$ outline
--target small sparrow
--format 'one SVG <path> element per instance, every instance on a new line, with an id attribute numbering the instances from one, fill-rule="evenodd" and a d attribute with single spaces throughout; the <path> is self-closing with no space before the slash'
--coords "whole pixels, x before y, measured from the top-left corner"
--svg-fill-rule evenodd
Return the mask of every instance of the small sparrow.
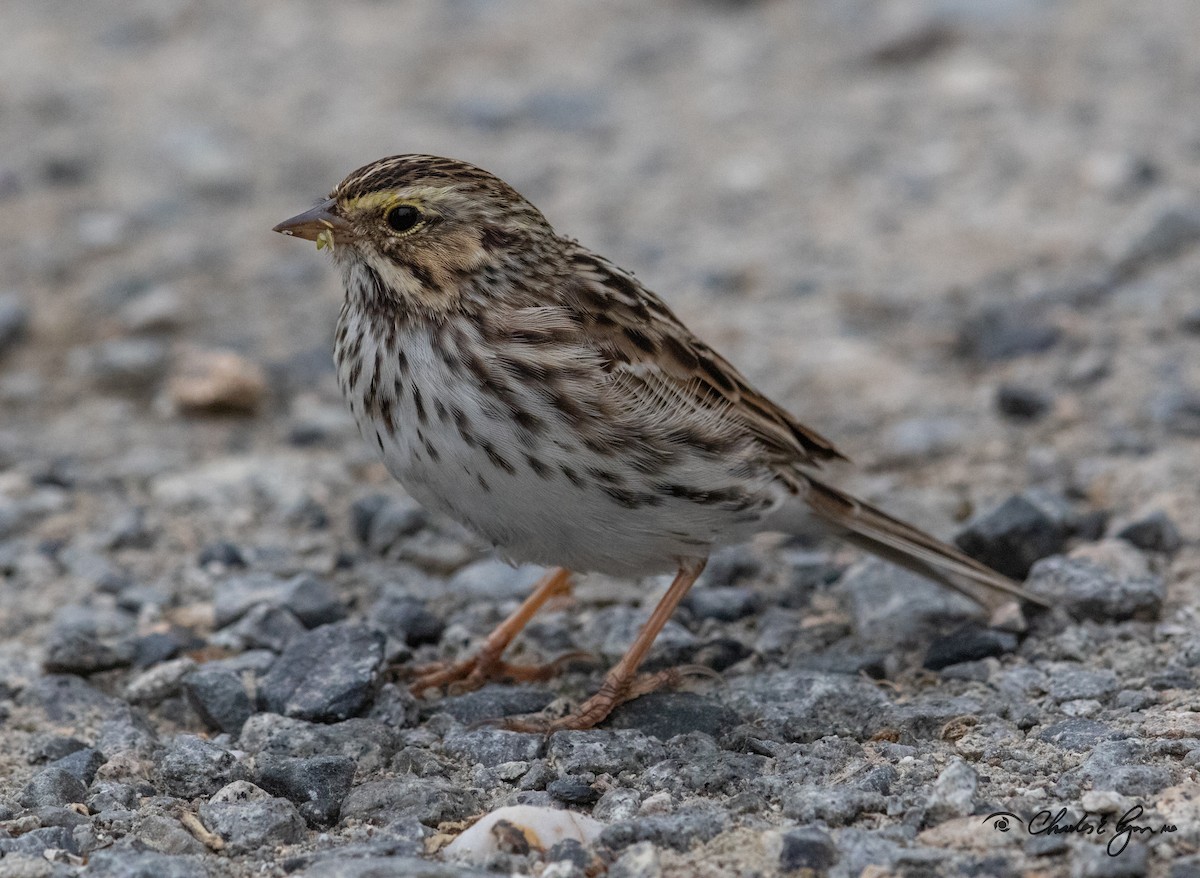
<path id="1" fill-rule="evenodd" d="M 993 612 L 992 621 L 1020 625 L 1019 599 L 1042 603 L 1008 579 L 933 537 L 832 486 L 814 475 L 823 462 L 844 458 L 834 445 L 757 391 L 736 368 L 692 333 L 661 299 L 630 274 L 576 242 L 558 235 L 538 209 L 498 177 L 464 162 L 424 155 L 400 155 L 379 160 L 348 175 L 321 204 L 274 227 L 328 249 L 341 274 L 346 296 L 336 331 L 335 356 L 340 385 L 364 438 L 377 448 L 389 471 L 416 500 L 478 532 L 512 561 L 555 565 L 524 603 L 490 635 L 473 658 L 419 669 L 413 692 L 453 685 L 472 689 L 493 678 L 545 679 L 554 666 L 521 666 L 502 661 L 502 652 L 542 604 L 567 588 L 571 570 L 633 577 L 675 570 L 675 579 L 622 659 L 608 672 L 599 691 L 566 717 L 509 719 L 509 728 L 542 731 L 592 728 L 617 705 L 672 680 L 671 673 L 638 677 L 639 664 L 716 546 L 743 541 L 760 532 L 810 533 L 813 523 L 883 558 L 963 592 Z"/>

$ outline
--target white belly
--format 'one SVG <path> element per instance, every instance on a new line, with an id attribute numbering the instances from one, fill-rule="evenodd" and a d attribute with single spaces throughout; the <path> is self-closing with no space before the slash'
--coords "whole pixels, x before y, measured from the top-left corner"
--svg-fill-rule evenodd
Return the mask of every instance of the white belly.
<path id="1" fill-rule="evenodd" d="M 456 520 L 488 539 L 512 560 L 562 566 L 582 572 L 599 571 L 616 575 L 635 575 L 674 569 L 681 558 L 705 558 L 714 544 L 740 541 L 760 529 L 760 521 L 780 500 L 766 476 L 752 506 L 737 509 L 659 494 L 652 486 L 665 475 L 622 471 L 619 486 L 604 482 L 588 470 L 619 471 L 622 462 L 590 453 L 559 420 L 559 413 L 534 395 L 522 399 L 533 415 L 554 427 L 534 436 L 521 428 L 463 369 L 452 369 L 424 330 L 402 333 L 398 341 L 404 362 L 376 354 L 375 340 L 364 332 L 360 359 L 367 365 L 352 375 L 350 359 L 339 356 L 339 378 L 363 437 L 378 449 L 390 473 L 421 503 Z M 715 487 L 732 483 L 724 461 L 681 460 L 688 484 Z M 376 399 L 388 393 L 388 404 L 363 405 L 373 380 Z M 379 362 L 377 376 L 369 364 Z M 347 338 L 357 330 L 348 326 Z"/>

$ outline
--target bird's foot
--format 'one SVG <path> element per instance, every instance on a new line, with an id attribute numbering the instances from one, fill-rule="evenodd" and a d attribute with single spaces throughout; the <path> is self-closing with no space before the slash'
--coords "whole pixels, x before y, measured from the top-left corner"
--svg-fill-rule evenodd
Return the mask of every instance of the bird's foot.
<path id="1" fill-rule="evenodd" d="M 611 673 L 598 692 L 579 705 L 575 710 L 563 717 L 555 718 L 536 714 L 532 715 L 502 718 L 488 724 L 501 729 L 549 736 L 555 732 L 591 729 L 606 719 L 617 706 L 663 688 L 675 687 L 686 677 L 703 676 L 720 679 L 719 675 L 709 667 L 698 665 L 686 665 L 648 674 L 632 675 L 624 679 L 615 679 Z"/>
<path id="2" fill-rule="evenodd" d="M 490 681 L 501 680 L 520 682 L 534 682 L 547 680 L 561 672 L 563 668 L 574 662 L 594 659 L 590 654 L 582 652 L 571 652 L 560 656 L 549 662 L 537 664 L 508 663 L 483 651 L 467 659 L 456 662 L 437 662 L 413 669 L 414 676 L 409 687 L 412 694 L 419 697 L 428 689 L 442 689 L 456 695 L 478 689 Z"/>

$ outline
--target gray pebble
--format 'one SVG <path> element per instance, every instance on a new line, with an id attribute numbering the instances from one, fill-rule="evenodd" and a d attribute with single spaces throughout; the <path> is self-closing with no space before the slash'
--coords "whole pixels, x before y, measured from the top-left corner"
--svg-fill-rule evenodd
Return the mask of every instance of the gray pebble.
<path id="1" fill-rule="evenodd" d="M 723 810 L 713 807 L 686 807 L 670 814 L 649 816 L 610 825 L 601 832 L 601 842 L 616 851 L 639 842 L 648 841 L 657 846 L 683 851 L 698 842 L 704 842 L 715 837 L 727 828 L 728 817 Z"/>
<path id="2" fill-rule="evenodd" d="M 73 772 L 64 767 L 51 765 L 41 770 L 29 781 L 21 791 L 18 798 L 20 804 L 28 808 L 35 808 L 84 802 L 87 797 L 87 789 L 85 783 Z"/>
<path id="3" fill-rule="evenodd" d="M 1058 665 L 1047 669 L 1048 681 L 1048 692 L 1055 701 L 1060 702 L 1081 699 L 1091 699 L 1104 700 L 1118 690 L 1118 679 L 1115 673 L 1110 670 L 1102 669 L 1095 670 L 1082 667 L 1073 667 Z"/>
<path id="4" fill-rule="evenodd" d="M 586 773 L 619 775 L 622 771 L 638 771 L 663 759 L 667 752 L 660 741 L 637 730 L 604 731 L 603 730 L 558 732 L 551 737 L 547 749 L 547 758 L 562 774 L 577 775 Z"/>
<path id="5" fill-rule="evenodd" d="M 334 589 L 326 582 L 309 574 L 301 574 L 289 579 L 281 579 L 271 574 L 257 572 L 228 577 L 217 585 L 214 603 L 215 624 L 220 629 L 236 621 L 257 605 L 265 605 L 288 610 L 306 626 L 310 628 L 344 619 L 347 611 Z"/>
<path id="6" fill-rule="evenodd" d="M 695 732 L 701 732 L 714 737 L 719 737 L 741 724 L 742 717 L 720 701 L 689 692 L 654 692 L 618 706 L 604 723 L 605 727 L 612 729 L 636 729 L 664 741 L 679 735 Z"/>
<path id="7" fill-rule="evenodd" d="M 600 797 L 600 792 L 592 786 L 590 782 L 578 777 L 563 777 L 550 782 L 546 787 L 546 791 L 556 799 L 570 805 L 586 806 L 595 803 Z"/>
<path id="8" fill-rule="evenodd" d="M 1018 645 L 1018 637 L 1010 632 L 987 627 L 976 623 L 968 623 L 949 634 L 931 642 L 923 664 L 926 669 L 938 670 L 965 662 L 974 662 L 987 657 L 998 656 L 1015 651 Z"/>
<path id="9" fill-rule="evenodd" d="M 965 816 L 972 813 L 974 799 L 978 784 L 978 776 L 974 769 L 961 758 L 955 758 L 940 772 L 926 801 L 927 819 L 932 825 L 952 818 Z"/>
<path id="10" fill-rule="evenodd" d="M 698 588 L 692 589 L 685 597 L 682 604 L 697 620 L 712 619 L 725 622 L 732 622 L 754 614 L 759 610 L 762 602 L 760 594 L 750 589 L 739 587 L 718 587 Z"/>
<path id="11" fill-rule="evenodd" d="M 291 611 L 283 607 L 266 604 L 256 604 L 235 623 L 214 636 L 213 641 L 219 645 L 230 647 L 239 651 L 249 649 L 265 649 L 278 653 L 282 653 L 292 641 L 306 632 L 305 626 Z"/>
<path id="12" fill-rule="evenodd" d="M 1000 506 L 977 515 L 955 536 L 955 544 L 966 553 L 994 569 L 1018 580 L 1023 580 L 1035 562 L 1062 550 L 1070 533 L 1068 509 L 1055 498 L 1030 493 L 1011 496 Z"/>
<path id="13" fill-rule="evenodd" d="M 1157 620 L 1165 594 L 1165 585 L 1161 577 L 1150 575 L 1121 579 L 1102 567 L 1082 559 L 1055 556 L 1038 561 L 1031 571 L 1026 586 L 1030 591 L 1048 600 L 1052 605 L 1062 608 L 1074 618 L 1098 621 L 1145 620 Z"/>
<path id="14" fill-rule="evenodd" d="M 30 830 L 14 837 L 0 837 L 0 856 L 6 859 L 8 854 L 22 854 L 43 858 L 45 850 L 64 850 L 77 855 L 80 851 L 70 828 L 63 826 L 49 826 Z"/>
<path id="15" fill-rule="evenodd" d="M 828 833 L 819 827 L 814 826 L 793 829 L 783 833 L 779 864 L 780 871 L 786 874 L 802 870 L 809 870 L 813 873 L 820 874 L 828 870 L 837 862 L 838 854 L 837 847 Z"/>
<path id="16" fill-rule="evenodd" d="M 1001 361 L 1028 354 L 1044 352 L 1054 346 L 1060 338 L 1060 330 L 1046 320 L 1039 308 L 1027 302 L 1001 305 L 987 305 L 963 322 L 958 333 L 957 350 L 960 355 L 975 360 L 987 362 Z"/>
<path id="17" fill-rule="evenodd" d="M 400 748 L 400 740 L 395 729 L 376 720 L 356 718 L 329 725 L 304 721 L 275 714 L 261 713 L 253 716 L 245 723 L 238 744 L 245 750 L 252 753 L 267 753 L 284 756 L 307 757 L 318 755 L 344 755 L 356 760 L 360 772 L 366 773 L 382 769 Z"/>
<path id="18" fill-rule="evenodd" d="M 417 533 L 425 527 L 429 520 L 428 512 L 415 501 L 405 498 L 388 498 L 371 516 L 367 526 L 365 543 L 372 552 L 383 554 L 407 537 Z"/>
<path id="19" fill-rule="evenodd" d="M 255 779 L 259 786 L 271 793 L 286 798 L 295 804 L 306 821 L 316 826 L 327 826 L 336 821 L 341 804 L 350 790 L 357 767 L 355 761 L 348 756 L 324 755 L 305 758 L 282 757 L 265 754 L 255 760 Z"/>
<path id="20" fill-rule="evenodd" d="M 507 762 L 529 761 L 537 757 L 542 749 L 542 743 L 538 736 L 497 729 L 481 728 L 464 731 L 455 731 L 447 734 L 443 740 L 445 752 L 456 759 L 489 767 L 493 767 Z"/>
<path id="21" fill-rule="evenodd" d="M 489 871 L 485 872 L 466 866 L 434 862 L 416 857 L 403 856 L 369 857 L 358 859 L 333 859 L 321 862 L 311 868 L 296 874 L 296 878 L 493 878 L 497 873 Z"/>
<path id="22" fill-rule="evenodd" d="M 1002 384 L 996 389 L 995 404 L 999 412 L 1015 421 L 1030 422 L 1038 420 L 1050 410 L 1053 404 L 1053 399 L 1043 391 L 1022 385 Z"/>
<path id="23" fill-rule="evenodd" d="M 164 791 L 183 799 L 190 799 L 211 795 L 229 783 L 242 778 L 245 772 L 233 754 L 225 749 L 194 735 L 180 734 L 171 741 L 161 759 L 159 771 Z"/>
<path id="24" fill-rule="evenodd" d="M 384 640 L 382 635 L 362 624 L 338 623 L 319 627 L 294 639 L 258 685 L 260 701 L 267 710 L 295 718 L 333 722 L 358 714 L 366 705 L 382 665 Z"/>
<path id="25" fill-rule="evenodd" d="M 527 686 L 490 684 L 474 692 L 443 698 L 426 706 L 422 714 L 446 713 L 460 722 L 468 725 L 486 720 L 541 711 L 554 700 L 554 696 L 547 691 Z"/>
<path id="26" fill-rule="evenodd" d="M 456 595 L 464 601 L 475 599 L 499 602 L 504 600 L 521 599 L 527 596 L 544 573 L 544 568 L 529 565 L 514 567 L 498 559 L 485 559 L 462 568 L 451 577 L 446 587 L 447 591 Z"/>
<path id="27" fill-rule="evenodd" d="M 142 394 L 153 388 L 162 379 L 169 361 L 169 348 L 165 342 L 152 338 L 125 338 L 105 341 L 97 344 L 72 350 L 68 359 L 69 368 L 81 379 L 101 389 L 128 394 Z"/>
<path id="28" fill-rule="evenodd" d="M 434 827 L 443 822 L 461 820 L 478 811 L 482 803 L 478 792 L 438 778 L 403 778 L 369 781 L 353 788 L 342 804 L 341 821 L 355 819 L 370 823 L 381 824 L 399 818 L 413 818 L 427 826 Z"/>
<path id="29" fill-rule="evenodd" d="M 1146 230 L 1127 245 L 1124 251 L 1118 258 L 1114 267 L 1118 275 L 1127 278 L 1156 262 L 1169 259 L 1183 252 L 1200 241 L 1200 207 L 1192 205 L 1167 207 L 1154 218 Z"/>
<path id="30" fill-rule="evenodd" d="M 30 321 L 30 314 L 22 299 L 17 294 L 10 292 L 0 293 L 0 356 L 2 356 L 24 338 Z"/>
<path id="31" fill-rule="evenodd" d="M 424 601 L 406 594 L 395 588 L 388 588 L 368 611 L 368 618 L 373 626 L 395 640 L 414 648 L 426 644 L 438 643 L 445 629 L 445 623 L 425 607 Z"/>
<path id="32" fill-rule="evenodd" d="M 244 801 L 207 802 L 200 805 L 199 816 L 205 826 L 224 840 L 230 853 L 244 853 L 264 847 L 295 843 L 303 839 L 306 827 L 304 820 L 293 804 L 285 798 L 269 797 Z"/>
<path id="33" fill-rule="evenodd" d="M 948 620 L 969 618 L 978 614 L 975 605 L 965 598 L 920 576 L 876 558 L 867 558 L 850 567 L 834 588 L 849 597 L 855 632 L 862 641 L 877 649 L 924 642 Z"/>
<path id="34" fill-rule="evenodd" d="M 88 878 L 212 878 L 212 873 L 201 859 L 189 856 L 175 856 L 148 850 L 142 850 L 126 847 L 114 847 L 94 852 L 89 858 L 87 869 Z"/>
<path id="35" fill-rule="evenodd" d="M 99 768 L 107 761 L 104 755 L 96 749 L 85 747 L 62 757 L 51 763 L 47 768 L 57 768 L 65 771 L 75 777 L 86 787 L 91 785 Z"/>
<path id="36" fill-rule="evenodd" d="M 1095 843 L 1076 846 L 1071 854 L 1070 878 L 1140 878 L 1148 874 L 1149 866 L 1148 862 L 1149 852 L 1147 845 L 1133 841 L 1117 856 L 1110 855 L 1106 844 Z M 1184 872 L 1183 875 L 1196 874 Z"/>
<path id="37" fill-rule="evenodd" d="M 56 626 L 49 632 L 44 646 L 45 654 L 43 666 L 48 673 L 56 673 L 88 675 L 127 666 L 132 664 L 134 650 L 131 642 L 111 645 L 101 642 L 94 634 L 71 627 Z"/>
<path id="38" fill-rule="evenodd" d="M 247 719 L 254 713 L 254 706 L 238 674 L 221 668 L 202 666 L 186 676 L 182 681 L 183 689 L 189 703 L 207 726 L 212 729 L 238 735 Z"/>
<path id="39" fill-rule="evenodd" d="M 1138 548 L 1147 551 L 1174 554 L 1182 545 L 1182 538 L 1174 522 L 1163 511 L 1157 511 L 1125 526 L 1116 533 L 1117 537 L 1131 543 Z"/>
<path id="40" fill-rule="evenodd" d="M 90 811 L 95 813 L 113 810 L 130 810 L 136 807 L 140 797 L 136 788 L 131 784 L 108 780 L 95 783 L 86 802 Z"/>

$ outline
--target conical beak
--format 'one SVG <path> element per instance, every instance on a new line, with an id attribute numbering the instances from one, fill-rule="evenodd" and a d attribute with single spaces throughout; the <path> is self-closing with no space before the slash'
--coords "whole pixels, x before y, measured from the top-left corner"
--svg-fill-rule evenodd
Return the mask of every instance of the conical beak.
<path id="1" fill-rule="evenodd" d="M 331 239 L 335 244 L 347 239 L 351 230 L 349 223 L 336 212 L 336 202 L 330 199 L 305 212 L 290 218 L 273 227 L 273 231 L 307 240 L 318 241 Z"/>

